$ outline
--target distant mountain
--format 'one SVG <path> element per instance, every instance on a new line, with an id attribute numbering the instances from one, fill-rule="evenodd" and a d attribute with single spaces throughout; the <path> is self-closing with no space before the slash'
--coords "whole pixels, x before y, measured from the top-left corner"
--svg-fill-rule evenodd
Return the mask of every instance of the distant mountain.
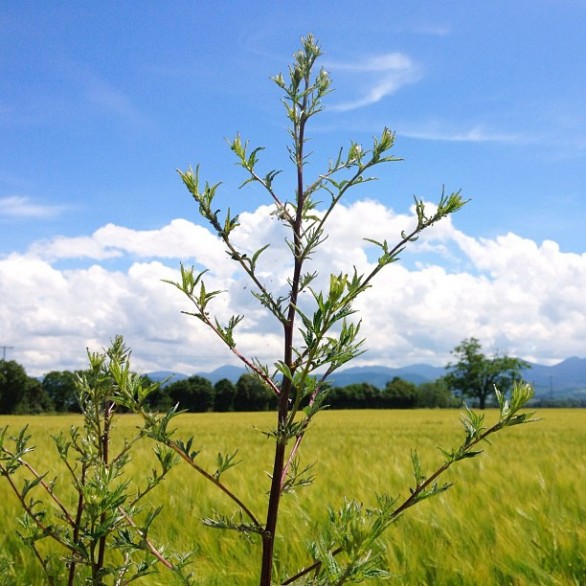
<path id="1" fill-rule="evenodd" d="M 380 388 L 385 387 L 387 383 L 396 377 L 398 377 L 413 383 L 418 384 L 435 380 L 445 374 L 445 369 L 442 367 L 438 367 L 422 364 L 396 368 L 380 366 L 354 367 L 338 371 L 332 375 L 330 380 L 333 385 L 342 387 L 352 384 L 365 382 Z"/>
<path id="2" fill-rule="evenodd" d="M 537 398 L 544 398 L 557 399 L 571 397 L 586 397 L 586 359 L 573 357 L 553 366 L 547 366 L 536 364 L 531 364 L 531 368 L 524 371 L 524 378 L 534 386 Z M 417 384 L 434 381 L 445 374 L 445 368 L 423 364 L 416 364 L 408 366 L 396 368 L 377 366 L 354 367 L 338 371 L 331 376 L 330 380 L 333 385 L 342 387 L 352 384 L 364 382 L 383 389 L 395 376 Z M 246 371 L 242 368 L 230 365 L 226 365 L 209 372 L 199 372 L 195 374 L 206 378 L 214 384 L 220 380 L 225 378 L 235 383 Z M 166 371 L 147 373 L 151 379 L 158 381 L 170 377 L 170 382 L 185 379 L 188 375 Z"/>
<path id="3" fill-rule="evenodd" d="M 169 371 L 158 371 L 146 373 L 146 375 L 154 381 L 162 381 L 168 379 L 168 383 L 184 380 L 192 376 L 200 376 L 209 380 L 214 384 L 220 380 L 227 379 L 235 383 L 246 371 L 242 368 L 230 365 L 224 365 L 210 372 L 197 372 L 191 375 Z"/>
<path id="4" fill-rule="evenodd" d="M 197 375 L 208 379 L 214 384 L 220 380 L 227 379 L 235 383 L 240 377 L 242 375 L 246 373 L 245 369 L 240 367 L 229 365 L 224 365 L 208 373 L 204 372 L 198 372 Z"/>
<path id="5" fill-rule="evenodd" d="M 552 366 L 547 366 L 536 364 L 532 364 L 530 369 L 526 370 L 524 374 L 525 379 L 533 385 L 537 396 L 544 398 L 557 398 L 569 396 L 586 396 L 586 359 L 582 358 L 572 357 Z"/>
<path id="6" fill-rule="evenodd" d="M 153 372 L 145 373 L 152 381 L 157 382 L 166 381 L 165 385 L 167 384 L 181 380 L 187 379 L 189 376 L 181 373 L 177 373 L 170 371 L 155 371 Z"/>

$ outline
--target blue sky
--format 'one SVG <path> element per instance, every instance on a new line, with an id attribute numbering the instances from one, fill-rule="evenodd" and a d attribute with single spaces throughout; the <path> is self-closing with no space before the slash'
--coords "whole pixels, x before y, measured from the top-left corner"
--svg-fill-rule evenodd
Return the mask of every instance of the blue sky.
<path id="1" fill-rule="evenodd" d="M 586 47 L 583 41 L 586 7 L 582 1 L 430 1 L 350 3 L 283 2 L 11 2 L 0 0 L 0 343 L 15 347 L 8 354 L 34 372 L 79 366 L 86 346 L 103 346 L 118 332 L 126 335 L 142 368 L 208 369 L 231 360 L 219 346 L 200 345 L 201 331 L 178 315 L 183 300 L 153 286 L 184 258 L 201 264 L 203 226 L 175 171 L 199 163 L 205 179 L 222 182 L 221 204 L 248 213 L 249 222 L 262 222 L 263 195 L 251 189 L 237 190 L 242 178 L 224 141 L 238 133 L 265 148 L 266 168 L 287 168 L 287 130 L 278 90 L 268 77 L 285 71 L 302 35 L 314 33 L 324 50 L 322 64 L 331 74 L 335 89 L 310 130 L 314 158 L 310 170 L 316 172 L 351 139 L 368 144 L 386 125 L 396 132 L 395 154 L 406 159 L 380 170 L 378 183 L 370 183 L 346 201 L 348 213 L 364 213 L 365 238 L 380 231 L 380 214 L 407 221 L 413 194 L 435 201 L 443 190 L 460 190 L 473 201 L 430 240 L 405 258 L 404 273 L 392 275 L 387 286 L 404 285 L 397 297 L 378 309 L 389 314 L 387 333 L 373 332 L 369 361 L 394 365 L 422 361 L 444 364 L 456 342 L 472 334 L 491 348 L 546 363 L 584 352 L 586 263 L 584 228 L 586 169 Z M 243 346 L 256 353 L 254 308 L 251 323 L 243 335 Z M 340 228 L 339 249 L 328 254 L 349 259 L 349 236 Z M 229 307 L 238 299 L 218 263 L 215 275 L 224 274 Z M 373 297 L 365 302 L 363 321 L 379 302 Z M 279 188 L 291 195 L 286 172 Z M 267 361 L 279 344 L 266 346 Z"/>

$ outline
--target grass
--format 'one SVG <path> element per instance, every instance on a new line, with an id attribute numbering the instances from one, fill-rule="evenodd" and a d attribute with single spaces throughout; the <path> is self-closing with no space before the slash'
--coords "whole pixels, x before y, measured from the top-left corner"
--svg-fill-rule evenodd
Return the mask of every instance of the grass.
<path id="1" fill-rule="evenodd" d="M 412 509 L 386 534 L 385 553 L 395 583 L 405 585 L 586 585 L 586 412 L 582 410 L 540 410 L 541 422 L 501 432 L 479 458 L 458 464 L 445 479 L 455 485 L 442 496 Z M 436 446 L 455 447 L 461 434 L 457 411 L 410 411 L 334 411 L 321 414 L 304 443 L 303 464 L 315 462 L 316 484 L 284 499 L 279 529 L 292 537 L 284 548 L 283 537 L 280 542 L 279 572 L 285 577 L 309 561 L 305 543 L 316 536 L 327 515 L 327 503 L 337 508 L 346 497 L 373 504 L 375 491 L 406 495 L 410 481 L 410 449 L 416 448 L 428 473 L 442 460 Z M 157 527 L 157 538 L 172 550 L 195 550 L 193 569 L 201 585 L 256 584 L 260 546 L 237 535 L 201 527 L 201 518 L 216 510 L 229 514 L 234 510 L 226 498 L 210 489 L 203 480 L 181 464 L 154 495 L 166 505 Z M 257 430 L 271 428 L 273 414 L 188 414 L 180 418 L 181 433 L 196 435 L 195 446 L 202 449 L 201 461 L 213 466 L 217 452 L 239 450 L 240 465 L 226 473 L 225 480 L 262 518 L 269 483 L 264 471 L 270 468 L 273 444 Z M 0 513 L 3 548 L 0 555 L 14 563 L 13 569 L 0 575 L 0 584 L 43 584 L 38 566 L 16 536 L 18 506 L 6 483 L 0 479 Z M 27 423 L 38 447 L 32 458 L 39 469 L 54 469 L 57 457 L 47 436 L 80 421 L 76 416 L 5 417 L 0 417 L 0 427 L 9 424 L 13 430 Z M 151 442 L 144 443 L 134 455 L 132 474 L 139 478 L 143 469 L 150 469 Z M 120 434 L 130 433 L 138 421 L 132 416 L 122 416 L 118 421 Z M 153 586 L 174 583 L 165 572 L 142 583 Z"/>

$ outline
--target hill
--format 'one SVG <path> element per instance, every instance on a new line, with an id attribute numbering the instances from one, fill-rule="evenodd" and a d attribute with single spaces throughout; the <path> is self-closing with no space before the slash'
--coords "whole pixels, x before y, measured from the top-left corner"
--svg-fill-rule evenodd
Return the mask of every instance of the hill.
<path id="1" fill-rule="evenodd" d="M 524 378 L 534 386 L 537 398 L 547 399 L 582 398 L 586 395 L 586 359 L 582 358 L 572 357 L 552 366 L 531 364 L 531 368 L 524 371 Z M 352 384 L 365 382 L 382 389 L 390 380 L 396 377 L 418 384 L 435 380 L 445 374 L 445 368 L 424 364 L 416 364 L 397 368 L 378 366 L 353 367 L 335 372 L 330 379 L 333 385 L 342 387 Z M 197 372 L 196 375 L 206 378 L 214 384 L 223 378 L 236 382 L 240 376 L 246 372 L 243 368 L 230 365 L 226 365 L 209 372 Z M 151 379 L 159 381 L 169 378 L 171 382 L 187 378 L 189 375 L 164 371 L 147 373 Z"/>

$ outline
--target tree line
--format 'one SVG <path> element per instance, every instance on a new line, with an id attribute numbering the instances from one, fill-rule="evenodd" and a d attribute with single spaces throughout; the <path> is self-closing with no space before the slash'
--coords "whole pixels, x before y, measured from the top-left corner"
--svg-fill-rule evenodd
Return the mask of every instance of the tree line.
<path id="1" fill-rule="evenodd" d="M 228 379 L 221 379 L 214 384 L 209 380 L 199 375 L 162 385 L 149 399 L 149 406 L 155 410 L 164 411 L 175 405 L 188 412 L 224 412 L 267 411 L 276 409 L 276 399 L 256 377 L 250 374 L 242 374 L 235 383 Z M 51 371 L 40 380 L 28 376 L 21 365 L 13 361 L 0 361 L 0 414 L 79 413 L 77 381 L 82 372 L 62 371 Z M 403 409 L 423 407 L 455 407 L 461 403 L 442 380 L 418 385 L 396 377 L 382 389 L 367 383 L 359 383 L 330 389 L 327 404 L 334 409 Z M 145 384 L 152 383 L 145 375 Z"/>
<path id="2" fill-rule="evenodd" d="M 505 355 L 495 354 L 489 357 L 483 353 L 481 343 L 475 338 L 466 338 L 452 352 L 457 361 L 446 366 L 446 375 L 434 381 L 417 385 L 396 376 L 381 389 L 367 383 L 350 384 L 344 387 L 334 387 L 328 391 L 327 404 L 333 409 L 402 409 L 459 407 L 466 398 L 482 409 L 491 404 L 495 386 L 505 393 L 509 391 L 515 381 L 521 381 L 521 372 L 529 366 L 525 361 Z M 175 405 L 188 412 L 268 411 L 276 408 L 276 397 L 254 374 L 243 374 L 235 383 L 225 378 L 213 384 L 204 377 L 195 375 L 185 379 L 164 384 L 150 397 L 150 408 L 163 411 Z M 67 370 L 49 372 L 41 380 L 28 376 L 23 366 L 14 361 L 0 360 L 0 414 L 80 412 L 77 397 L 77 381 L 82 371 L 72 372 Z"/>

